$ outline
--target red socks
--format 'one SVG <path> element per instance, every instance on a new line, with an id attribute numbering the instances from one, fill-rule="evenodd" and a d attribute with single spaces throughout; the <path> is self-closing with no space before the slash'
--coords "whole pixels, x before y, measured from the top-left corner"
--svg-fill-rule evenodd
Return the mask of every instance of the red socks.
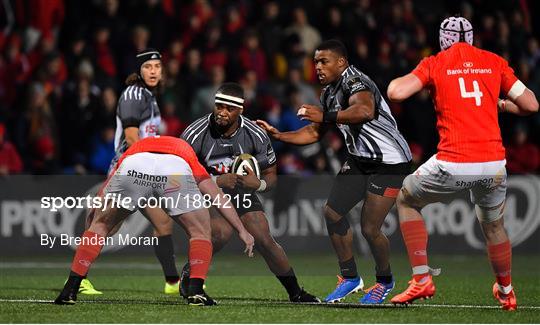
<path id="1" fill-rule="evenodd" d="M 103 246 L 104 240 L 105 238 L 100 235 L 90 231 L 84 231 L 81 244 L 77 248 L 72 264 L 71 271 L 85 277 L 91 265 L 100 253 Z"/>
<path id="2" fill-rule="evenodd" d="M 511 266 L 512 254 L 510 241 L 506 241 L 498 244 L 492 245 L 487 245 L 488 256 L 490 261 L 497 280 L 497 282 L 500 286 L 507 287 L 511 284 Z"/>
<path id="3" fill-rule="evenodd" d="M 190 278 L 206 279 L 212 257 L 212 245 L 211 241 L 200 239 L 194 239 L 190 241 L 189 252 L 190 274 Z"/>
<path id="4" fill-rule="evenodd" d="M 427 244 L 428 236 L 424 221 L 422 220 L 415 220 L 402 222 L 400 225 L 401 231 L 407 250 L 410 263 L 413 269 L 413 276 L 416 281 L 419 281 L 426 276 L 429 271 L 427 256 Z"/>

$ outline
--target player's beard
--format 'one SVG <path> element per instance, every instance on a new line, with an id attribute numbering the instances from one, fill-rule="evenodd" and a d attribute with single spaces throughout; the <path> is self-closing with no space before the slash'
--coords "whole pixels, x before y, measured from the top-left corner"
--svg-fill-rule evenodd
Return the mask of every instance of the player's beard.
<path id="1" fill-rule="evenodd" d="M 223 134 L 225 133 L 232 127 L 233 123 L 230 119 L 229 117 L 221 117 L 218 115 L 214 115 L 214 120 L 216 127 L 219 131 L 219 132 Z"/>

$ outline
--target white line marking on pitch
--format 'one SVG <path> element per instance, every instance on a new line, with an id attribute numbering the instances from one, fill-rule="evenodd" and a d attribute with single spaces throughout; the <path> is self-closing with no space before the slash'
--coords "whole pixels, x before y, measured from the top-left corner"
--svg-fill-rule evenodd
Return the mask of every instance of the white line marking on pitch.
<path id="1" fill-rule="evenodd" d="M 418 307 L 427 308 L 456 308 L 479 309 L 500 309 L 500 306 L 484 305 L 455 305 L 433 304 L 414 304 L 416 305 L 402 306 L 396 306 L 396 308 L 420 308 Z M 0 302 L 21 303 L 53 303 L 53 300 L 27 299 L 0 299 Z M 365 306 L 358 304 L 348 304 L 344 303 L 330 304 L 325 304 L 310 303 L 302 305 L 321 305 L 341 307 L 365 307 L 367 308 L 379 306 L 395 306 L 392 304 L 385 304 L 373 306 Z M 80 303 L 110 303 L 110 300 L 105 301 L 95 300 L 81 300 Z M 540 309 L 540 306 L 518 306 L 518 310 L 521 309 L 528 309 L 535 310 Z M 271 302 L 271 304 L 292 304 L 287 302 Z M 261 304 L 260 300 L 257 304 Z"/>

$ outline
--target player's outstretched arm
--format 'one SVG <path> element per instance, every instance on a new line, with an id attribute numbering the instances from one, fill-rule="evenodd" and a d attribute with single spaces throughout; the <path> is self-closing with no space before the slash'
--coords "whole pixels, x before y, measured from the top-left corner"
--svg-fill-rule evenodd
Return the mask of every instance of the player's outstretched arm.
<path id="1" fill-rule="evenodd" d="M 328 123 L 332 124 L 336 123 L 343 124 L 355 124 L 368 122 L 375 117 L 375 103 L 373 95 L 370 91 L 361 91 L 353 94 L 349 99 L 347 108 L 341 111 L 334 111 L 332 112 L 324 111 L 320 108 L 314 105 L 303 104 L 300 108 L 297 114 L 302 120 L 307 120 L 313 123 Z"/>
<path id="2" fill-rule="evenodd" d="M 318 141 L 322 135 L 320 125 L 319 123 L 312 123 L 306 126 L 295 131 L 285 132 L 281 132 L 276 128 L 271 125 L 267 122 L 263 120 L 256 120 L 256 123 L 268 133 L 268 135 L 277 140 L 287 143 L 298 145 L 305 145 L 314 143 Z"/>
<path id="3" fill-rule="evenodd" d="M 248 254 L 249 258 L 253 256 L 254 239 L 252 235 L 246 230 L 241 221 L 236 211 L 229 202 L 229 204 L 221 204 L 217 205 L 218 210 L 225 218 L 238 232 L 240 239 L 245 243 L 246 247 L 244 252 Z M 222 191 L 211 178 L 203 179 L 198 185 L 200 190 L 204 194 L 209 194 L 213 202 L 228 202 L 224 195 Z"/>
<path id="4" fill-rule="evenodd" d="M 410 97 L 421 90 L 423 87 L 421 80 L 415 75 L 410 73 L 402 77 L 397 78 L 391 81 L 388 87 L 387 91 L 387 95 L 390 101 L 395 102 L 400 102 Z"/>
<path id="5" fill-rule="evenodd" d="M 349 98 L 349 106 L 344 110 L 337 112 L 336 122 L 340 124 L 355 124 L 368 122 L 374 119 L 375 115 L 375 102 L 374 97 L 372 92 L 368 91 L 362 91 L 354 94 Z"/>
<path id="6" fill-rule="evenodd" d="M 525 89 L 521 95 L 517 96 L 514 100 L 510 99 L 503 99 L 499 100 L 498 105 L 499 112 L 506 112 L 522 116 L 526 116 L 538 112 L 539 108 L 539 104 L 534 93 L 529 89 Z"/>

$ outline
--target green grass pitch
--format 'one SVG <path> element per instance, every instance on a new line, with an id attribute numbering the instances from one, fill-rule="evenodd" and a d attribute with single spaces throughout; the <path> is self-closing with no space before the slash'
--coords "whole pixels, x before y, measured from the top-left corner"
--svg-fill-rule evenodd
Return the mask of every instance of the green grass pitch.
<path id="1" fill-rule="evenodd" d="M 348 297 L 344 303 L 333 305 L 297 305 L 288 303 L 286 294 L 277 281 L 269 272 L 260 256 L 250 259 L 240 256 L 216 255 L 207 283 L 207 292 L 220 303 L 215 307 L 190 307 L 178 296 L 168 296 L 162 293 L 163 282 L 158 263 L 153 256 L 126 256 L 118 253 L 101 256 L 91 271 L 90 278 L 98 290 L 104 291 L 104 296 L 80 296 L 75 306 L 56 306 L 51 303 L 59 292 L 67 275 L 71 256 L 41 258 L 13 258 L 3 257 L 0 263 L 0 323 L 244 323 L 473 323 L 540 323 L 540 256 L 514 256 L 513 284 L 516 288 L 519 309 L 513 313 L 500 310 L 491 293 L 493 278 L 486 256 L 432 256 L 429 263 L 442 269 L 443 273 L 435 278 L 437 292 L 433 300 L 419 302 L 409 307 L 380 306 L 371 308 L 358 305 L 359 294 Z M 303 287 L 322 298 L 335 287 L 337 268 L 335 260 L 331 255 L 293 256 L 289 257 Z M 405 256 L 394 256 L 392 262 L 397 284 L 390 297 L 406 288 L 410 272 Z M 373 284 L 373 264 L 366 258 L 356 258 L 367 287 Z"/>

